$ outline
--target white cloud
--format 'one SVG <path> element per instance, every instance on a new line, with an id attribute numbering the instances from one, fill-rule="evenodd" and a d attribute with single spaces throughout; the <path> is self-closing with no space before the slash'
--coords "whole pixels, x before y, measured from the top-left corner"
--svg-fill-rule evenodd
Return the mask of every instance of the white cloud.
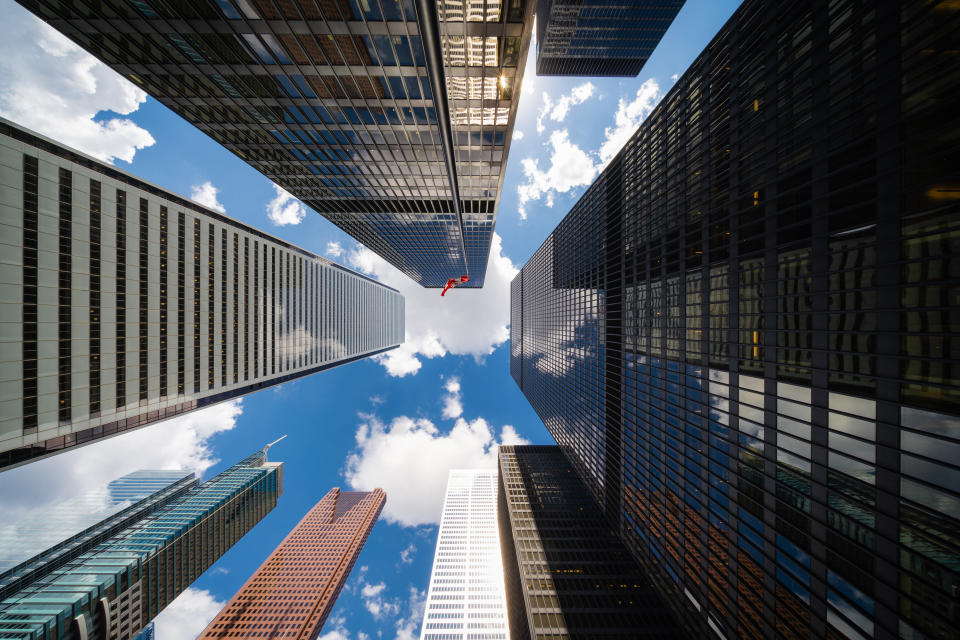
<path id="1" fill-rule="evenodd" d="M 536 126 L 538 134 L 542 134 L 547 129 L 543 119 L 548 117 L 555 122 L 563 122 L 571 107 L 581 104 L 587 100 L 593 95 L 595 87 L 592 83 L 587 82 L 573 88 L 570 93 L 562 96 L 555 102 L 547 92 L 542 93 L 543 104 L 537 115 Z"/>
<path id="2" fill-rule="evenodd" d="M 601 169 L 621 150 L 643 121 L 656 106 L 662 96 L 658 84 L 654 78 L 649 78 L 637 90 L 635 97 L 629 103 L 621 97 L 618 103 L 618 109 L 614 117 L 615 122 L 614 126 L 605 129 L 605 139 L 599 151 Z"/>
<path id="3" fill-rule="evenodd" d="M 448 394 L 444 398 L 444 404 L 442 412 L 442 417 L 446 419 L 455 419 L 460 417 L 463 412 L 463 407 L 461 399 L 459 378 L 451 377 L 447 381 L 444 387 Z"/>
<path id="4" fill-rule="evenodd" d="M 592 157 L 578 146 L 570 141 L 568 131 L 564 129 L 552 132 L 549 142 L 552 148 L 550 159 L 550 167 L 545 171 L 540 169 L 539 160 L 534 158 L 524 158 L 521 163 L 527 182 L 518 186 L 520 219 L 526 219 L 525 206 L 527 202 L 545 197 L 547 206 L 552 206 L 555 193 L 565 193 L 578 186 L 589 185 L 599 170 Z"/>
<path id="5" fill-rule="evenodd" d="M 155 617 L 155 630 L 157 638 L 168 638 L 182 640 L 195 639 L 220 611 L 226 603 L 217 600 L 209 591 L 188 587 L 169 605 Z"/>
<path id="6" fill-rule="evenodd" d="M 679 77 L 679 74 L 676 74 L 676 73 L 671 76 L 671 80 L 675 82 Z"/>
<path id="7" fill-rule="evenodd" d="M 524 138 L 524 133 L 523 131 L 519 129 L 515 129 L 513 133 L 513 139 L 516 140 L 520 140 Z"/>
<path id="8" fill-rule="evenodd" d="M 408 546 L 401 551 L 400 556 L 400 560 L 401 564 L 412 564 L 417 548 L 412 541 Z"/>
<path id="9" fill-rule="evenodd" d="M 344 251 L 342 246 L 340 242 L 331 241 L 327 243 L 326 251 L 326 255 L 333 258 L 337 258 L 341 256 Z"/>
<path id="10" fill-rule="evenodd" d="M 137 150 L 153 145 L 155 141 L 149 132 L 129 119 L 105 116 L 98 121 L 94 118 L 103 111 L 129 116 L 146 100 L 147 94 L 11 0 L 0 0 L 0 14 L 4 15 L 0 27 L 0 115 L 62 143 L 107 162 L 119 159 L 131 163 Z"/>
<path id="11" fill-rule="evenodd" d="M 389 600 L 384 597 L 386 586 L 383 581 L 375 585 L 365 584 L 361 590 L 361 597 L 365 607 L 375 619 L 380 619 L 397 615 L 400 609 L 400 603 L 397 599 Z"/>
<path id="12" fill-rule="evenodd" d="M 3 472 L 4 489 L 0 494 L 0 512 L 11 519 L 18 519 L 61 500 L 104 486 L 116 478 L 140 469 L 189 469 L 200 475 L 219 461 L 214 455 L 209 442 L 214 435 L 234 428 L 242 411 L 242 400 L 221 403 L 44 459 Z"/>
<path id="13" fill-rule="evenodd" d="M 480 361 L 508 339 L 510 282 L 519 270 L 503 252 L 502 240 L 498 234 L 494 233 L 484 287 L 480 289 L 452 289 L 442 298 L 438 289 L 428 289 L 422 287 L 367 248 L 358 245 L 346 256 L 349 265 L 398 290 L 405 298 L 406 341 L 397 348 L 373 358 L 385 367 L 389 375 L 396 377 L 414 374 L 421 368 L 420 358 L 442 357 L 449 353 L 455 355 L 470 355 Z"/>
<path id="14" fill-rule="evenodd" d="M 221 213 L 226 213 L 225 207 L 218 201 L 217 196 L 219 192 L 218 188 L 212 185 L 210 180 L 198 185 L 194 185 L 191 189 L 190 199 L 208 208 Z"/>
<path id="15" fill-rule="evenodd" d="M 276 195 L 266 206 L 267 217 L 277 226 L 294 225 L 299 224 L 305 218 L 306 212 L 305 206 L 291 194 L 276 184 L 273 185 Z"/>
<path id="16" fill-rule="evenodd" d="M 426 595 L 426 590 L 420 591 L 411 585 L 408 601 L 408 612 L 406 616 L 399 619 L 395 624 L 397 632 L 394 640 L 416 640 L 419 636 L 419 629 L 424 614 Z"/>
<path id="17" fill-rule="evenodd" d="M 377 394 L 369 397 L 369 399 L 372 405 L 378 406 L 384 403 L 386 399 L 381 395 Z"/>
<path id="18" fill-rule="evenodd" d="M 350 640 L 350 634 L 346 627 L 346 619 L 342 616 L 329 618 L 324 626 L 327 628 L 333 627 L 332 630 L 318 637 L 317 640 Z"/>

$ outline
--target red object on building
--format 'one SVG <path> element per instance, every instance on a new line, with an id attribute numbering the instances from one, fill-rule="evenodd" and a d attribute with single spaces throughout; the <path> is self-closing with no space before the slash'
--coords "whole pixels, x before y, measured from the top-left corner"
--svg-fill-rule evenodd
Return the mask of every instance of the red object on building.
<path id="1" fill-rule="evenodd" d="M 459 279 L 452 278 L 448 280 L 440 296 L 444 296 L 447 291 L 448 290 L 461 283 L 469 282 L 469 276 L 463 275 Z"/>
<path id="2" fill-rule="evenodd" d="M 198 640 L 226 638 L 268 638 L 292 640 L 309 640 L 317 637 L 335 602 L 386 501 L 385 491 L 378 488 L 369 492 L 344 492 L 335 487 L 311 509 L 200 635 Z"/>

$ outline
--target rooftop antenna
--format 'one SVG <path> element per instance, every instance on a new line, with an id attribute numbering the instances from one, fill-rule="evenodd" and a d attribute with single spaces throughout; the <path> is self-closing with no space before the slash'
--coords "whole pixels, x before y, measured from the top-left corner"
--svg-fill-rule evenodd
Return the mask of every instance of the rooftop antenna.
<path id="1" fill-rule="evenodd" d="M 264 455 L 264 461 L 266 461 L 266 457 L 268 449 L 278 443 L 282 440 L 288 436 L 285 434 L 276 440 L 268 444 L 261 450 Z"/>

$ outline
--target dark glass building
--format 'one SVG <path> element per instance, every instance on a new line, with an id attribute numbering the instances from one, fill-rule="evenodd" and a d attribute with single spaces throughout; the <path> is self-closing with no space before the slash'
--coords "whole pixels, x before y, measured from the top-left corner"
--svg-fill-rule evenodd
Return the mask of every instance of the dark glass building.
<path id="1" fill-rule="evenodd" d="M 684 0 L 537 0 L 537 55 L 536 66 L 538 75 L 573 76 L 637 76 L 684 3 Z"/>
<path id="2" fill-rule="evenodd" d="M 22 4 L 425 287 L 442 287 L 449 278 L 471 277 L 467 287 L 482 287 L 532 25 L 534 0 L 281 0 L 111 0 L 95 3 L 66 3 L 55 0 L 23 0 Z"/>
<path id="3" fill-rule="evenodd" d="M 499 451 L 499 483 L 498 515 L 511 638 L 533 640 L 589 639 L 628 640 L 682 638 L 682 633 L 647 577 L 626 550 L 595 501 L 557 446 L 500 446 Z"/>
<path id="4" fill-rule="evenodd" d="M 855 0 L 768 2 L 746 0 L 522 270 L 512 284 L 511 373 L 629 548 L 692 636 L 732 638 L 957 638 L 960 627 L 960 368 L 960 302 L 956 295 L 960 273 L 960 92 L 960 12 L 943 3 L 878 3 Z"/>

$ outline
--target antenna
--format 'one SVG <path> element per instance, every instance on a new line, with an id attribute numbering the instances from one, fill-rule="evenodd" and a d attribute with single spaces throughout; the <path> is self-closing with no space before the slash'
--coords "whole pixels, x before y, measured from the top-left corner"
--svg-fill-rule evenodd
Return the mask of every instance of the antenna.
<path id="1" fill-rule="evenodd" d="M 266 455 L 269 448 L 275 445 L 288 436 L 285 434 L 276 440 L 266 445 L 262 450 L 264 458 L 266 462 Z"/>

